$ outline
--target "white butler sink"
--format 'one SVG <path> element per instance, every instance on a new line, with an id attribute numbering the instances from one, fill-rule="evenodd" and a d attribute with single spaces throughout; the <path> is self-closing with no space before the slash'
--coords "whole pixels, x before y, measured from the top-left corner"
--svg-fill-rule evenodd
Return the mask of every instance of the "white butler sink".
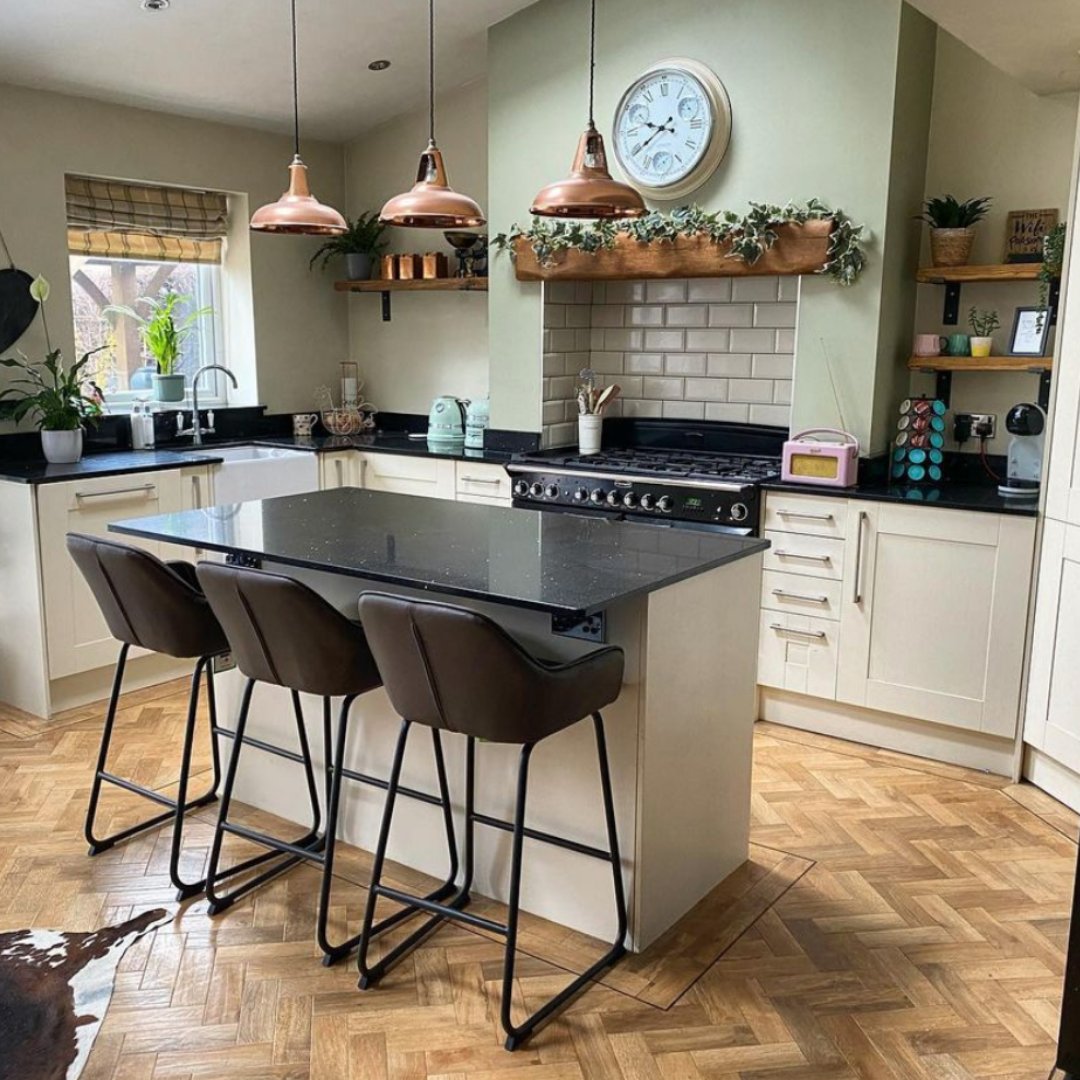
<path id="1" fill-rule="evenodd" d="M 311 492 L 319 489 L 319 470 L 317 454 L 311 452 L 256 446 L 240 446 L 219 448 L 205 448 L 186 451 L 191 456 L 222 459 L 213 465 L 213 504 L 217 505 Z"/>

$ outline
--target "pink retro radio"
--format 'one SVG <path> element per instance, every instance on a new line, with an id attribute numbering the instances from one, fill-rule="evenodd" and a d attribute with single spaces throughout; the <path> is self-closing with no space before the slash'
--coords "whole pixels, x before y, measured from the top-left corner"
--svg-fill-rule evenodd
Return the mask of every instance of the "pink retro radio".
<path id="1" fill-rule="evenodd" d="M 795 434 L 783 444 L 782 479 L 786 481 L 833 487 L 852 487 L 857 481 L 859 443 L 856 437 L 840 429 L 818 428 L 805 430 Z M 839 440 L 814 438 L 820 435 L 839 436 Z"/>

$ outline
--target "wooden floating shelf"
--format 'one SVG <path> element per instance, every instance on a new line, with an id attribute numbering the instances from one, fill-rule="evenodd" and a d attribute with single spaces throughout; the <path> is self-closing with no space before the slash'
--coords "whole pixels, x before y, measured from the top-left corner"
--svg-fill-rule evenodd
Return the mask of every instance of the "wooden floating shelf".
<path id="1" fill-rule="evenodd" d="M 961 284 L 981 282 L 989 282 L 1032 281 L 1037 280 L 1042 269 L 1042 263 L 1016 263 L 1011 264 L 973 265 L 950 267 L 930 267 L 920 268 L 917 273 L 917 282 L 927 284 Z"/>
<path id="2" fill-rule="evenodd" d="M 475 277 L 459 278 L 450 278 L 387 280 L 377 279 L 362 281 L 335 281 L 335 290 L 345 292 L 376 293 L 412 291 L 423 292 L 450 291 L 488 291 L 488 277 Z"/>
<path id="3" fill-rule="evenodd" d="M 1014 372 L 1039 374 L 1052 369 L 1053 362 L 1051 357 L 1008 356 L 1004 357 L 954 357 L 950 356 L 928 357 L 913 356 L 908 360 L 909 370 L 924 372 Z"/>

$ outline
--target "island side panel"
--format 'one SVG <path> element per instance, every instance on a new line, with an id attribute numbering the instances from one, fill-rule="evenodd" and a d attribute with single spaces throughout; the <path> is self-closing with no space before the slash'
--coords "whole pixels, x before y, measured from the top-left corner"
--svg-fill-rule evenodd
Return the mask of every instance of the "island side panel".
<path id="1" fill-rule="evenodd" d="M 757 554 L 651 594 L 647 604 L 638 789 L 639 794 L 634 909 L 634 948 L 644 949 L 748 857 L 756 662 L 758 645 L 762 557 Z"/>

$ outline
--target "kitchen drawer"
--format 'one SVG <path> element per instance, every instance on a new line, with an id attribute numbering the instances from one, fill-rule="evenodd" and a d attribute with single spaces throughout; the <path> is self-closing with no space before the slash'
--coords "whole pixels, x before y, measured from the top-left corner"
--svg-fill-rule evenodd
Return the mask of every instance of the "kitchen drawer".
<path id="1" fill-rule="evenodd" d="M 459 500 L 468 501 L 475 496 L 488 500 L 493 499 L 510 501 L 511 497 L 511 478 L 503 466 L 459 460 L 456 464 L 456 494 Z"/>
<path id="2" fill-rule="evenodd" d="M 758 669 L 758 684 L 835 701 L 840 625 L 837 621 L 763 610 L 761 620 Z"/>
<path id="3" fill-rule="evenodd" d="M 827 497 L 796 495 L 779 492 L 767 492 L 762 526 L 763 530 L 790 532 L 842 539 L 845 531 L 848 502 L 844 497 Z"/>
<path id="4" fill-rule="evenodd" d="M 774 611 L 834 620 L 839 619 L 842 596 L 842 581 L 824 578 L 809 578 L 803 575 L 778 571 L 765 571 L 762 580 L 762 608 Z"/>
<path id="5" fill-rule="evenodd" d="M 363 485 L 365 489 L 423 496 L 453 500 L 455 495 L 455 462 L 451 459 L 380 453 L 364 452 L 363 457 Z"/>
<path id="6" fill-rule="evenodd" d="M 764 556 L 764 570 L 782 571 L 808 577 L 842 580 L 845 544 L 843 540 L 788 532 L 776 532 L 766 530 L 763 535 L 771 544 Z"/>

